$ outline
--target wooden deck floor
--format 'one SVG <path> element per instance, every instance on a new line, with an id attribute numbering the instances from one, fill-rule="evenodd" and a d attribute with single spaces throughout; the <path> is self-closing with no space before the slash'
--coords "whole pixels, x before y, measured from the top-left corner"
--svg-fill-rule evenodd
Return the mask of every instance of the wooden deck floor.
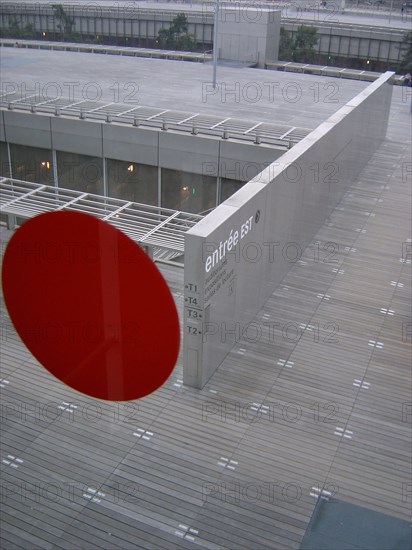
<path id="1" fill-rule="evenodd" d="M 257 341 L 240 341 L 202 391 L 182 386 L 181 360 L 164 387 L 140 401 L 126 404 L 107 403 L 84 398 L 53 378 L 36 362 L 13 331 L 3 304 L 1 308 L 1 504 L 1 548 L 48 549 L 138 548 L 151 549 L 298 549 L 321 490 L 339 499 L 409 521 L 412 497 L 411 468 L 412 397 L 411 392 L 411 118 L 400 88 L 395 88 L 387 139 L 318 234 L 315 241 L 255 318 L 262 331 Z M 172 268 L 162 268 L 182 313 L 183 273 Z M 269 321 L 278 324 L 272 333 L 264 329 Z M 335 243 L 334 255 L 328 257 L 327 243 Z M 8 241 L 8 231 L 2 230 L 2 241 Z"/>

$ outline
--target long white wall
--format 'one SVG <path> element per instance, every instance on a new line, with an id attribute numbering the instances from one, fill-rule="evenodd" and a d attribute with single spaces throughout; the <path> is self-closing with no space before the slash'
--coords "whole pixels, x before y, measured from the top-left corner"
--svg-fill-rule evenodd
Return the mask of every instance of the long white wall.
<path id="1" fill-rule="evenodd" d="M 231 349 L 241 333 L 279 284 L 293 264 L 292 260 L 306 247 L 385 137 L 391 100 L 393 72 L 386 72 L 289 151 L 283 155 L 200 222 L 185 235 L 184 383 L 201 389 Z"/>

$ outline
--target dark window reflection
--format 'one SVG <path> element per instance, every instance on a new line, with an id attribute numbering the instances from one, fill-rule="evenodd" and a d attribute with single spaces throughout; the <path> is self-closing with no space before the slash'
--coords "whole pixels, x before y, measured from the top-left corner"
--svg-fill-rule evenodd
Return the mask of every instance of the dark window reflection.
<path id="1" fill-rule="evenodd" d="M 10 149 L 13 178 L 38 183 L 49 185 L 53 185 L 53 176 L 52 153 L 50 150 L 39 148 L 13 144 L 10 144 Z"/>
<path id="2" fill-rule="evenodd" d="M 162 168 L 162 207 L 194 213 L 198 213 L 203 212 L 216 206 L 216 178 L 214 177 Z"/>
<path id="3" fill-rule="evenodd" d="M 125 200 L 130 201 L 153 205 L 158 205 L 157 167 L 141 164 L 111 159 L 107 159 L 107 169 L 108 191 L 109 196 Z"/>
<path id="4" fill-rule="evenodd" d="M 0 176 L 6 177 L 10 177 L 10 170 L 6 143 L 0 141 Z"/>
<path id="5" fill-rule="evenodd" d="M 227 199 L 242 187 L 246 182 L 244 182 L 232 179 L 225 178 L 221 178 L 221 192 L 220 203 L 224 202 Z"/>
<path id="6" fill-rule="evenodd" d="M 59 187 L 69 189 L 76 190 L 93 194 L 103 194 L 104 190 L 103 181 L 103 170 L 102 159 L 78 154 L 57 151 L 57 163 Z"/>

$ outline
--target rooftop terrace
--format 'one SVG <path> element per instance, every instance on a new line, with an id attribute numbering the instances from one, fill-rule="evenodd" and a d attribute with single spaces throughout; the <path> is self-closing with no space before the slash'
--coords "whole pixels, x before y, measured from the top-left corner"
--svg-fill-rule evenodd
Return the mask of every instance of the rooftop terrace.
<path id="1" fill-rule="evenodd" d="M 156 59 L 132 58 L 120 56 L 103 56 L 85 53 L 9 48 L 1 48 L 2 79 L 2 93 L 15 93 L 45 102 L 56 99 L 126 104 L 131 109 L 142 106 L 165 110 L 174 110 L 192 114 L 200 113 L 216 118 L 216 122 L 229 118 L 309 129 L 313 129 L 368 85 L 368 82 L 331 77 L 246 68 L 218 67 L 216 90 L 212 86 L 212 66 L 205 64 Z"/>
<path id="2" fill-rule="evenodd" d="M 256 317 L 260 337 L 244 339 L 237 344 L 202 391 L 183 386 L 181 357 L 168 381 L 158 391 L 139 401 L 121 404 L 89 400 L 53 378 L 32 357 L 13 330 L 3 303 L 1 308 L 2 476 L 2 545 L 6 548 L 137 548 L 177 550 L 196 548 L 246 550 L 315 548 L 376 549 L 410 549 L 411 475 L 411 178 L 411 116 L 404 88 L 394 87 L 387 138 L 296 264 Z M 15 49 L 5 56 L 6 81 L 44 87 L 49 82 L 79 82 L 79 91 L 89 82 L 98 82 L 106 101 L 112 100 L 113 88 L 129 94 L 126 83 L 138 83 L 139 104 L 159 107 L 185 109 L 222 115 L 315 127 L 367 84 L 319 77 L 225 68 L 219 72 L 219 83 L 227 75 L 228 84 L 279 82 L 277 101 L 226 101 L 214 94 L 202 101 L 202 82 L 210 82 L 210 68 L 175 62 L 117 59 L 109 62 L 73 53 L 37 52 L 30 55 Z M 183 306 L 183 271 L 162 265 L 181 317 Z M 287 102 L 280 91 L 293 81 L 302 89 L 300 102 Z M 335 83 L 338 102 L 326 101 L 333 89 L 322 86 Z M 3 247 L 11 236 L 9 230 L 0 229 Z M 312 96 L 317 89 L 321 95 L 317 103 Z"/>

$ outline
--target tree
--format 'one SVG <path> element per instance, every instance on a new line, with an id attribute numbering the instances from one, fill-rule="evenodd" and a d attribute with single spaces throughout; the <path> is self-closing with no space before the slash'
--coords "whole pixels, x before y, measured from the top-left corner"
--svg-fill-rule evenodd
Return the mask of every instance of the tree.
<path id="1" fill-rule="evenodd" d="M 289 33 L 284 27 L 281 27 L 280 30 L 279 53 L 279 60 L 291 60 L 293 56 L 294 42 Z"/>
<path id="2" fill-rule="evenodd" d="M 412 73 L 412 32 L 408 32 L 404 34 L 404 36 L 400 48 L 404 53 L 403 58 L 399 66 L 400 72 L 408 73 Z"/>
<path id="3" fill-rule="evenodd" d="M 21 30 L 19 26 L 19 24 L 16 18 L 15 17 L 9 19 L 9 26 L 8 33 L 10 33 L 10 36 L 13 37 L 20 38 Z"/>
<path id="4" fill-rule="evenodd" d="M 314 27 L 301 25 L 303 26 L 298 27 L 294 40 L 288 31 L 281 26 L 280 32 L 279 53 L 279 60 L 291 60 L 297 62 L 301 62 L 312 63 L 316 58 L 316 51 L 314 47 L 318 43 L 317 29 Z"/>
<path id="5" fill-rule="evenodd" d="M 196 49 L 197 45 L 193 35 L 188 34 L 188 24 L 186 15 L 184 13 L 180 13 L 173 18 L 171 26 L 168 28 L 161 28 L 159 31 L 157 41 L 161 48 L 166 49 L 182 50 L 191 51 Z"/>
<path id="6" fill-rule="evenodd" d="M 73 33 L 74 19 L 69 16 L 65 11 L 61 4 L 53 4 L 52 7 L 56 21 L 58 22 L 57 27 L 61 33 L 61 37 L 62 41 L 73 39 L 75 37 L 75 33 Z"/>
<path id="7" fill-rule="evenodd" d="M 23 29 L 21 31 L 21 38 L 26 39 L 32 39 L 36 37 L 36 32 L 35 32 L 32 24 L 31 23 L 27 23 Z"/>
<path id="8" fill-rule="evenodd" d="M 293 60 L 302 62 L 311 63 L 315 60 L 316 56 L 316 51 L 314 47 L 318 42 L 317 30 L 315 27 L 302 25 L 298 28 L 295 39 L 293 56 Z"/>
<path id="9" fill-rule="evenodd" d="M 173 19 L 172 24 L 173 22 L 172 26 L 174 30 L 175 33 L 179 35 L 180 34 L 187 33 L 188 29 L 187 17 L 184 13 L 180 13 Z"/>
<path id="10" fill-rule="evenodd" d="M 36 38 L 36 33 L 33 28 L 32 24 L 28 23 L 21 29 L 17 20 L 15 17 L 9 19 L 9 23 L 8 28 L 1 31 L 1 36 L 6 38 L 10 38 L 31 39 Z"/>

